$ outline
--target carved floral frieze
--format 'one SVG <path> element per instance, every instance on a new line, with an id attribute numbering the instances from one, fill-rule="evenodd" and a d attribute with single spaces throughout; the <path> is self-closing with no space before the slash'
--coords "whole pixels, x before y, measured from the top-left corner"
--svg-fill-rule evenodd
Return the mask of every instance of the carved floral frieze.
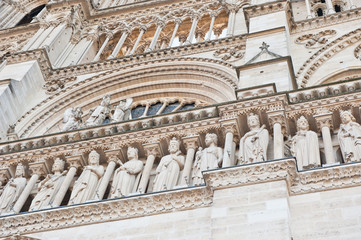
<path id="1" fill-rule="evenodd" d="M 325 30 L 318 33 L 312 34 L 313 33 L 309 34 L 303 35 L 297 38 L 295 41 L 296 44 L 304 45 L 307 48 L 313 49 L 314 48 L 319 48 L 325 45 L 329 40 L 332 36 L 336 34 L 336 31 L 334 30 Z"/>

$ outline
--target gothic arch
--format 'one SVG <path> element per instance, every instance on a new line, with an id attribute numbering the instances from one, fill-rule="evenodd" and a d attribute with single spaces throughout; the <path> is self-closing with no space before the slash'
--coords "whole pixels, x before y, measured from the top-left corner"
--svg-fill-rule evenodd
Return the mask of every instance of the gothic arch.
<path id="1" fill-rule="evenodd" d="M 119 101 L 128 97 L 133 97 L 135 102 L 144 101 L 151 99 L 168 97 L 179 98 L 185 97 L 199 100 L 208 104 L 214 104 L 222 102 L 236 100 L 235 91 L 238 79 L 235 71 L 232 66 L 221 62 L 207 59 L 170 59 L 149 63 L 145 63 L 141 66 L 136 66 L 130 69 L 118 69 L 99 74 L 79 81 L 65 88 L 61 91 L 43 101 L 20 119 L 17 124 L 17 131 L 21 137 L 29 137 L 41 135 L 60 130 L 56 126 L 60 124 L 65 110 L 70 107 L 75 107 L 79 106 L 83 108 L 83 112 L 87 113 L 98 105 L 102 97 L 106 94 L 110 94 L 111 98 L 111 105 L 119 104 Z"/>

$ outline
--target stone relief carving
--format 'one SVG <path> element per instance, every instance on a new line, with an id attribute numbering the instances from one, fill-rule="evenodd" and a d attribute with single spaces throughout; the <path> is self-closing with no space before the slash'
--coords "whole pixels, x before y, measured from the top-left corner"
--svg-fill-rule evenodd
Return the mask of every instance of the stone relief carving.
<path id="1" fill-rule="evenodd" d="M 43 89 L 45 89 L 47 94 L 54 94 L 65 87 L 66 83 L 71 82 L 76 80 L 76 77 L 67 78 L 61 77 L 63 78 L 51 79 L 51 80 L 46 82 L 43 86 Z"/>
<path id="2" fill-rule="evenodd" d="M 67 131 L 76 129 L 80 128 L 82 121 L 82 116 L 83 114 L 81 106 L 76 108 L 69 108 L 65 111 L 63 121 L 64 125 L 62 129 L 62 131 Z"/>
<path id="3" fill-rule="evenodd" d="M 295 136 L 291 140 L 291 154 L 296 157 L 297 162 L 298 170 L 303 170 L 301 169 L 316 167 L 321 165 L 319 150 L 318 138 L 317 134 L 313 131 L 309 130 L 309 124 L 307 120 L 303 115 L 297 121 L 297 132 Z"/>
<path id="4" fill-rule="evenodd" d="M 94 150 L 89 153 L 89 164 L 84 168 L 82 173 L 75 183 L 69 201 L 69 205 L 81 203 L 85 202 L 94 198 L 98 183 L 100 179 L 104 173 L 104 167 L 99 164 L 100 155 Z"/>
<path id="5" fill-rule="evenodd" d="M 250 128 L 250 131 L 245 134 L 241 139 L 239 145 L 239 153 L 238 164 L 252 163 L 255 162 L 267 161 L 267 150 L 269 139 L 269 133 L 265 126 L 265 125 L 260 126 L 260 121 L 258 116 L 252 113 L 247 118 L 248 127 Z"/>
<path id="6" fill-rule="evenodd" d="M 99 106 L 95 108 L 95 110 L 90 112 L 90 116 L 88 120 L 84 124 L 88 127 L 97 126 L 103 124 L 104 120 L 110 116 L 110 97 L 109 95 L 105 95 L 102 100 Z"/>
<path id="7" fill-rule="evenodd" d="M 341 123 L 338 134 L 338 138 L 340 145 L 341 150 L 344 161 L 345 162 L 359 161 L 361 158 L 361 126 L 356 121 L 353 115 L 348 111 L 340 111 L 340 115 L 342 123 Z"/>
<path id="8" fill-rule="evenodd" d="M 223 60 L 238 60 L 243 58 L 244 57 L 245 45 L 242 44 L 240 45 L 229 48 L 229 47 L 219 49 L 214 52 L 213 56 L 217 58 L 221 58 Z"/>
<path id="9" fill-rule="evenodd" d="M 295 42 L 296 44 L 305 45 L 306 48 L 317 48 L 321 47 L 327 43 L 329 38 L 336 34 L 336 31 L 334 30 L 327 30 L 317 33 L 313 34 L 309 34 L 303 35 L 297 38 Z"/>
<path id="10" fill-rule="evenodd" d="M 220 165 L 223 159 L 223 150 L 222 148 L 217 146 L 218 141 L 218 137 L 216 134 L 212 133 L 208 133 L 205 138 L 205 142 L 207 147 L 205 149 L 199 148 L 196 154 L 195 162 L 194 163 L 192 177 L 193 185 L 199 185 L 204 183 L 202 172 L 202 171 L 219 168 Z"/>
<path id="11" fill-rule="evenodd" d="M 125 100 L 120 101 L 119 105 L 116 106 L 115 111 L 111 118 L 111 122 L 117 122 L 129 120 L 131 116 L 131 112 L 130 107 L 133 102 L 133 100 L 132 98 L 128 98 Z"/>
<path id="12" fill-rule="evenodd" d="M 135 192 L 140 179 L 140 174 L 143 169 L 143 162 L 140 160 L 138 160 L 138 148 L 129 147 L 127 152 L 128 160 L 127 162 L 123 164 L 119 162 L 121 166 L 115 171 L 113 180 L 110 192 L 109 198 L 113 198 L 125 196 L 129 195 L 131 193 Z"/>
<path id="13" fill-rule="evenodd" d="M 183 170 L 185 157 L 182 154 L 180 150 L 180 142 L 175 137 L 170 141 L 168 151 L 169 149 L 170 154 L 163 157 L 162 158 L 156 170 L 156 176 L 154 181 L 153 190 L 154 191 L 168 190 L 173 188 L 177 183 L 180 171 Z"/>
<path id="14" fill-rule="evenodd" d="M 16 168 L 15 177 L 10 179 L 9 181 L 5 187 L 0 198 L 0 215 L 1 215 L 10 211 L 16 202 L 26 185 L 27 181 L 25 177 L 25 171 L 24 167 L 21 163 L 19 164 L 18 164 Z"/>
<path id="15" fill-rule="evenodd" d="M 38 188 L 38 192 L 34 198 L 29 209 L 31 211 L 47 208 L 52 206 L 52 203 L 54 199 L 56 194 L 59 190 L 62 184 L 64 179 L 67 172 L 68 171 L 64 171 L 64 165 L 65 165 L 64 161 L 59 158 L 57 158 L 54 162 L 52 169 L 52 170 L 54 174 L 48 174 L 44 180 L 39 183 Z"/>
<path id="16" fill-rule="evenodd" d="M 359 59 L 360 61 L 361 59 L 361 45 L 359 45 L 355 48 L 354 53 L 355 58 Z"/>

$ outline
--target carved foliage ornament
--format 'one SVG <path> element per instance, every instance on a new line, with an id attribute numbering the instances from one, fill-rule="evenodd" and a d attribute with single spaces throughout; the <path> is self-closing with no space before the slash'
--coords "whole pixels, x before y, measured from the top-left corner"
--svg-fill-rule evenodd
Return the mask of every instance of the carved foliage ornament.
<path id="1" fill-rule="evenodd" d="M 242 44 L 242 45 L 235 46 L 230 48 L 229 47 L 221 48 L 214 52 L 213 56 L 217 58 L 221 58 L 223 60 L 238 60 L 243 58 L 245 49 L 245 45 Z"/>
<path id="2" fill-rule="evenodd" d="M 329 38 L 336 34 L 336 31 L 334 30 L 327 30 L 317 33 L 313 34 L 309 34 L 303 35 L 297 38 L 295 41 L 296 44 L 305 45 L 306 48 L 315 49 L 315 48 L 319 48 L 326 44 L 327 43 Z"/>

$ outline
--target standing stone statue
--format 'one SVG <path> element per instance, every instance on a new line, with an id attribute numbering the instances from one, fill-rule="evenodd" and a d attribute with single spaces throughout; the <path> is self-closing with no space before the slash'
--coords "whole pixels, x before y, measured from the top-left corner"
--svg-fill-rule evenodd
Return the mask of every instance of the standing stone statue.
<path id="1" fill-rule="evenodd" d="M 106 118 L 110 116 L 111 109 L 110 106 L 110 97 L 109 95 L 105 95 L 102 100 L 99 106 L 96 107 L 94 111 L 92 111 L 90 116 L 88 120 L 84 123 L 87 127 L 98 126 L 102 124 Z"/>
<path id="2" fill-rule="evenodd" d="M 112 114 L 111 122 L 116 122 L 125 121 L 130 119 L 131 113 L 130 107 L 133 102 L 133 100 L 132 98 L 128 98 L 125 100 L 120 101 L 119 105 L 115 108 L 115 111 L 113 115 Z"/>
<path id="3" fill-rule="evenodd" d="M 82 121 L 82 115 L 83 113 L 81 107 L 77 107 L 74 111 L 74 108 L 69 108 L 65 111 L 63 120 L 64 126 L 63 125 L 62 131 L 67 131 L 74 130 L 79 128 Z"/>
<path id="4" fill-rule="evenodd" d="M 193 168 L 192 179 L 194 185 L 199 185 L 203 183 L 203 178 L 202 171 L 219 168 L 220 165 L 223 159 L 223 150 L 222 148 L 217 146 L 218 138 L 216 134 L 212 133 L 208 133 L 207 135 L 206 133 L 205 141 L 207 148 L 204 149 L 200 148 L 199 149 L 196 154 L 196 157 Z"/>
<path id="5" fill-rule="evenodd" d="M 0 198 L 0 215 L 11 211 L 12 208 L 18 199 L 25 187 L 27 182 L 25 177 L 25 171 L 24 167 L 20 162 L 17 166 L 15 174 L 15 178 L 11 178 L 5 187 Z"/>
<path id="6" fill-rule="evenodd" d="M 183 169 L 184 165 L 185 158 L 182 154 L 180 150 L 180 143 L 175 137 L 170 141 L 168 151 L 169 149 L 170 154 L 163 157 L 162 158 L 156 170 L 156 176 L 154 180 L 153 191 L 157 191 L 166 190 L 172 189 L 177 183 L 180 171 Z"/>
<path id="7" fill-rule="evenodd" d="M 84 168 L 82 173 L 75 183 L 70 197 L 69 204 L 76 204 L 85 202 L 94 198 L 98 183 L 100 179 L 104 173 L 104 166 L 99 165 L 99 161 L 100 155 L 94 150 L 89 153 L 89 165 Z"/>
<path id="8" fill-rule="evenodd" d="M 338 134 L 338 138 L 344 162 L 361 161 L 361 126 L 356 121 L 353 115 L 348 111 L 341 111 L 340 115 L 342 123 L 341 123 Z"/>
<path id="9" fill-rule="evenodd" d="M 138 160 L 138 148 L 129 147 L 127 152 L 128 160 L 127 162 L 123 164 L 120 162 L 121 166 L 115 171 L 113 180 L 110 192 L 110 198 L 114 198 L 128 195 L 134 191 L 138 182 L 140 178 L 140 174 L 143 169 L 143 162 L 140 160 Z"/>
<path id="10" fill-rule="evenodd" d="M 267 129 L 265 129 L 265 124 L 261 128 L 259 118 L 256 114 L 251 113 L 248 117 L 247 121 L 250 131 L 248 132 L 241 138 L 239 148 L 239 157 L 238 164 L 242 164 L 249 163 L 265 161 L 267 160 L 267 150 L 269 139 L 269 134 Z"/>
<path id="11" fill-rule="evenodd" d="M 50 208 L 54 199 L 62 184 L 66 175 L 67 171 L 64 171 L 64 165 L 65 165 L 64 161 L 59 158 L 57 158 L 54 162 L 53 167 L 52 165 L 52 170 L 54 174 L 48 174 L 46 178 L 38 184 L 38 192 L 34 198 L 29 209 L 29 211 L 33 211 L 43 209 L 48 207 Z"/>
<path id="12" fill-rule="evenodd" d="M 303 115 L 297 121 L 297 132 L 295 136 L 291 140 L 291 151 L 292 155 L 296 157 L 297 162 L 298 170 L 303 170 L 301 169 L 316 167 L 321 165 L 319 149 L 318 136 L 314 131 L 309 130 L 309 124 L 307 120 Z"/>

